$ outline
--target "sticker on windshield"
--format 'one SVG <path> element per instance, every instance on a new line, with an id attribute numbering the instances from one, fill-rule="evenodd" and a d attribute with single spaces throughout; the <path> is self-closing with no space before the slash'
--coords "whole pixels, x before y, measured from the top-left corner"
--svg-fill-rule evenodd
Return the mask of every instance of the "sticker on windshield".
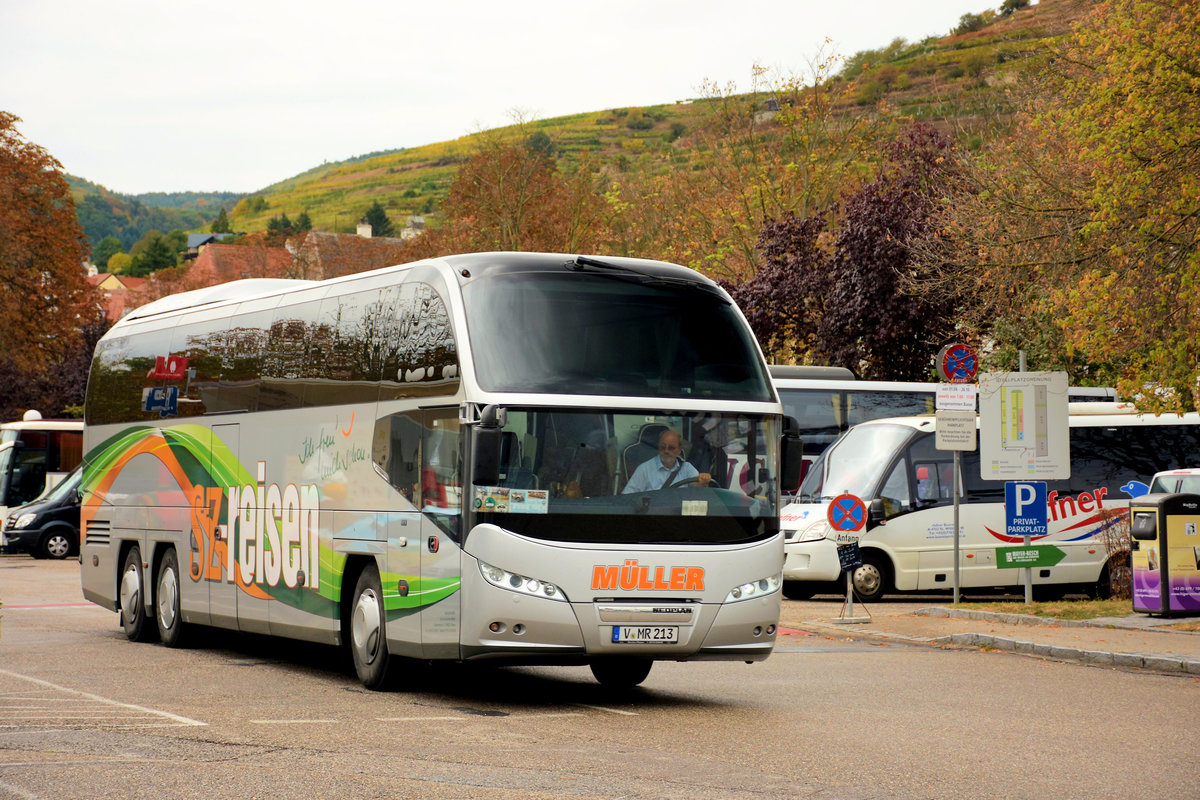
<path id="1" fill-rule="evenodd" d="M 544 514 L 548 513 L 549 490 L 525 489 L 514 489 L 506 487 L 496 487 L 482 486 L 475 489 L 474 507 L 477 511 L 492 513 L 517 513 Z"/>

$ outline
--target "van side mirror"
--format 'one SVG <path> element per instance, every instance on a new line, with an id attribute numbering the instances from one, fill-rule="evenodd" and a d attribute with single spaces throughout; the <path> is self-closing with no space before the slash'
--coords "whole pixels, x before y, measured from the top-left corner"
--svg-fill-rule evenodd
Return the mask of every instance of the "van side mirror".
<path id="1" fill-rule="evenodd" d="M 886 519 L 886 506 L 883 498 L 876 498 L 870 501 L 868 508 L 868 514 L 867 527 L 870 528 L 880 524 Z"/>
<path id="2" fill-rule="evenodd" d="M 780 480 L 782 491 L 786 494 L 793 494 L 797 492 L 804 473 L 804 461 L 803 444 L 798 424 L 794 418 L 786 416 L 780 444 L 781 460 Z"/>

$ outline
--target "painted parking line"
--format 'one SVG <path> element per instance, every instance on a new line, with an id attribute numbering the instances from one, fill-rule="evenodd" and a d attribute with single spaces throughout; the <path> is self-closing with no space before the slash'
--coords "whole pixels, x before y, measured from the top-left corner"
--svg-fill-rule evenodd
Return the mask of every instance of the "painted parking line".
<path id="1" fill-rule="evenodd" d="M 8 722 L 36 724 L 47 722 L 58 724 L 71 721 L 101 721 L 105 727 L 207 726 L 207 723 L 160 710 L 123 702 L 67 687 L 0 668 L 0 676 L 26 681 L 44 689 L 67 697 L 57 696 L 31 691 L 0 694 L 0 708 Z M 21 710 L 17 714 L 8 713 L 14 706 Z M 64 705 L 64 699 L 73 701 Z"/>

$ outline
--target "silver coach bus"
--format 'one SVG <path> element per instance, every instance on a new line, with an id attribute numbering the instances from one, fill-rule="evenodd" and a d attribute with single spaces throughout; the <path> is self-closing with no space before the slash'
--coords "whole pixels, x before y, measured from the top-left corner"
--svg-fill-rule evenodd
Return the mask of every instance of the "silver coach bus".
<path id="1" fill-rule="evenodd" d="M 779 613 L 783 540 L 778 519 L 781 470 L 799 481 L 799 441 L 783 428 L 782 408 L 749 327 L 731 299 L 709 279 L 677 265 L 637 259 L 525 253 L 492 253 L 444 257 L 326 281 L 242 281 L 164 298 L 127 314 L 97 346 L 87 389 L 81 549 L 83 591 L 89 600 L 118 612 L 127 636 L 177 645 L 198 624 L 347 646 L 363 685 L 379 689 L 402 658 L 588 665 L 601 684 L 626 688 L 644 681 L 654 660 L 763 660 L 772 652 Z"/>

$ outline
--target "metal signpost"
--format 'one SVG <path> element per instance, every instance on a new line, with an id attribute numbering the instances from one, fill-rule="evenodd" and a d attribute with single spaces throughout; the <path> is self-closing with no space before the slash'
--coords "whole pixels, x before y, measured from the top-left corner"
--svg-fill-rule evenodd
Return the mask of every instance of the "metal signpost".
<path id="1" fill-rule="evenodd" d="M 853 605 L 853 571 L 863 564 L 858 543 L 867 520 L 867 510 L 863 501 L 856 496 L 849 494 L 841 494 L 833 499 L 827 509 L 827 519 L 831 529 L 832 537 L 837 546 L 841 566 L 846 575 L 846 601 L 838 618 L 831 621 L 841 623 L 862 623 L 870 621 L 870 617 L 855 617 Z"/>
<path id="2" fill-rule="evenodd" d="M 960 541 L 960 452 L 976 450 L 976 388 L 972 383 L 978 370 L 978 356 L 972 348 L 964 344 L 956 343 L 944 347 L 938 356 L 938 370 L 945 384 L 940 385 L 937 394 L 935 447 L 940 450 L 952 450 L 954 455 L 953 468 L 953 603 L 958 604 L 960 597 L 961 574 Z"/>
<path id="3" fill-rule="evenodd" d="M 997 566 L 1001 568 L 1024 567 L 1023 580 L 1026 604 L 1032 603 L 1032 567 L 1052 566 L 1041 561 L 1054 557 L 1048 546 L 1032 546 L 1032 537 L 1045 537 L 1048 533 L 1048 513 L 1045 481 L 1070 478 L 1069 424 L 1067 394 L 1067 374 L 1062 372 L 985 373 L 980 380 L 980 477 L 984 480 L 1005 480 L 1007 528 L 1009 536 L 1022 536 L 1021 554 L 1007 553 L 1007 564 L 997 551 Z"/>
<path id="4" fill-rule="evenodd" d="M 1023 567 L 1022 574 L 1026 603 L 1032 603 L 1032 568 L 1057 564 L 1065 555 L 1059 548 L 1049 545 L 1036 547 L 1032 546 L 1032 537 L 1045 537 L 1048 533 L 1047 483 L 1040 481 L 1007 481 L 1005 487 L 1006 534 L 1010 536 L 1023 536 L 1023 546 L 1018 548 L 997 548 L 997 568 Z"/>

